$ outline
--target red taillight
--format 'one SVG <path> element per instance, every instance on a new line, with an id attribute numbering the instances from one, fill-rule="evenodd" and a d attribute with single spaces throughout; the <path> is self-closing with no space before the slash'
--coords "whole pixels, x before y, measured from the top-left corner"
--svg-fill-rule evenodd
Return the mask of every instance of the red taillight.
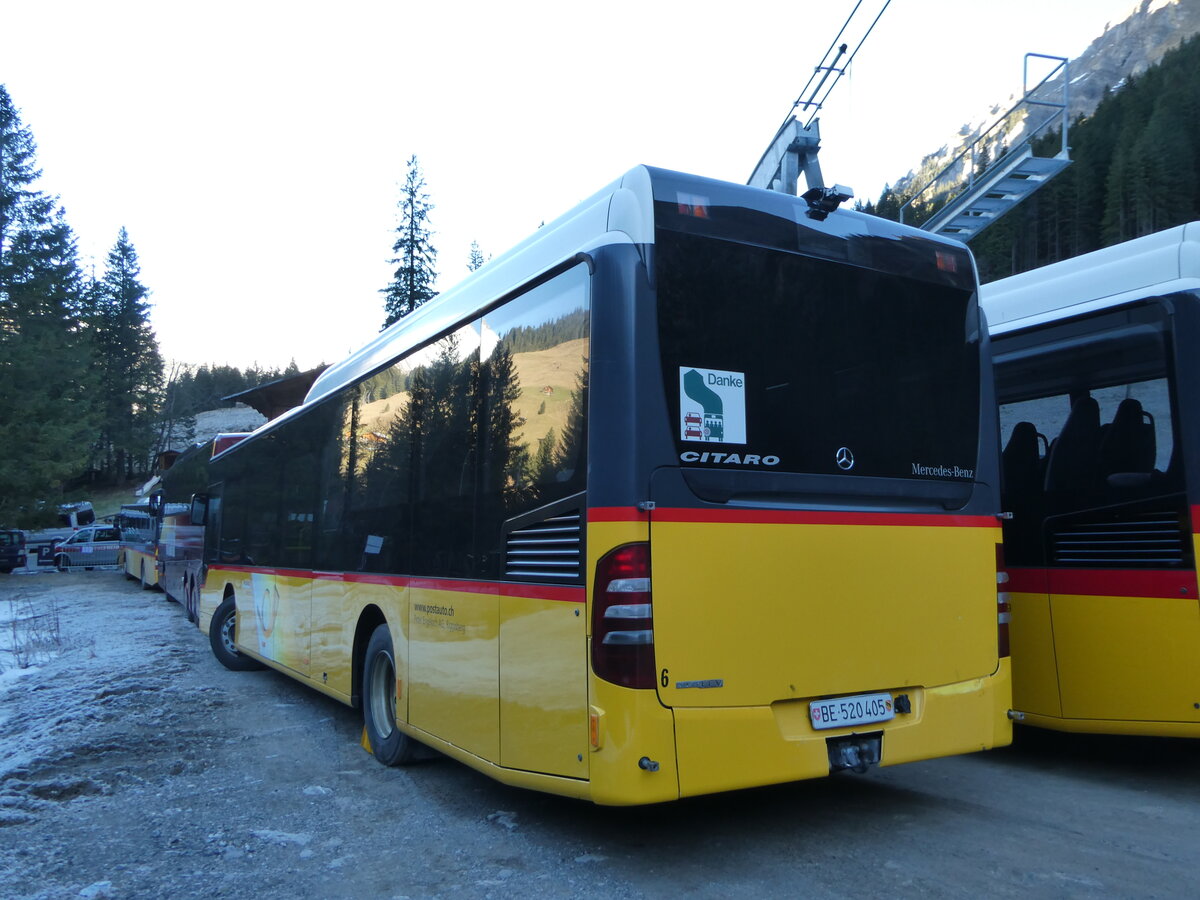
<path id="1" fill-rule="evenodd" d="M 1009 580 L 1009 575 L 1005 569 L 1003 544 L 996 544 L 996 551 L 997 611 L 998 631 L 998 656 L 1003 657 L 1010 656 L 1010 640 L 1009 627 L 1011 615 L 1010 594 L 1005 588 Z"/>
<path id="2" fill-rule="evenodd" d="M 632 688 L 655 688 L 655 675 L 649 545 L 644 543 L 621 546 L 606 555 L 597 563 L 593 594 L 591 652 L 593 669 L 597 676 L 613 683 Z"/>

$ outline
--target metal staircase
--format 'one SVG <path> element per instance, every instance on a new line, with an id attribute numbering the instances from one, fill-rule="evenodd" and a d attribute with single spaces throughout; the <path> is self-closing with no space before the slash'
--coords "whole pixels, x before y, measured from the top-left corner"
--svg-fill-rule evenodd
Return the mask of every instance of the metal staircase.
<path id="1" fill-rule="evenodd" d="M 914 194 L 900 209 L 900 221 L 914 224 L 925 230 L 970 240 L 1051 179 L 1070 164 L 1068 137 L 1069 80 L 1067 59 L 1031 53 L 1025 55 L 1023 99 L 965 147 L 949 164 Z M 1061 148 L 1054 157 L 1035 157 L 1033 146 L 1036 139 L 1048 133 L 1057 124 L 1061 131 Z M 1031 90 L 1028 86 L 1030 58 L 1052 60 L 1058 64 Z M 1014 132 L 1021 138 L 1011 150 L 1007 141 Z M 1043 99 L 1042 94 L 1061 93 L 1061 99 Z M 1046 88 L 1058 76 L 1059 83 Z"/>

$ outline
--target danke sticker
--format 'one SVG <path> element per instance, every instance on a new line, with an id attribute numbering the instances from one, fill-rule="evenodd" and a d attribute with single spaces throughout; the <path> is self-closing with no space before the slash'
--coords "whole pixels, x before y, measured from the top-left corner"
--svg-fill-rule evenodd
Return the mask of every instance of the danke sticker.
<path id="1" fill-rule="evenodd" d="M 746 444 L 745 373 L 687 367 L 680 367 L 680 426 L 681 440 L 733 444 Z"/>

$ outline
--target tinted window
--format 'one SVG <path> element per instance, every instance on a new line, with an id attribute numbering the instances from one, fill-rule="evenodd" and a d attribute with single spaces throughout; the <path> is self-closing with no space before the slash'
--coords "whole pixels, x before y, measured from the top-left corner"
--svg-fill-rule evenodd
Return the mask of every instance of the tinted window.
<path id="1" fill-rule="evenodd" d="M 484 427 L 480 473 L 479 522 L 482 560 L 488 574 L 499 574 L 503 553 L 503 524 L 508 519 L 583 490 L 586 482 L 586 423 L 590 321 L 587 267 L 580 265 L 487 314 L 482 321 L 483 349 L 480 383 Z"/>
<path id="2" fill-rule="evenodd" d="M 219 511 L 221 559 L 231 563 L 454 577 L 498 576 L 502 569 L 504 522 L 512 517 L 582 490 L 586 476 L 585 437 L 588 338 L 587 269 L 582 264 L 421 348 L 270 431 L 244 443 L 216 463 L 225 483 L 225 508 Z"/>
<path id="3" fill-rule="evenodd" d="M 974 477 L 978 436 L 979 370 L 978 315 L 971 293 L 960 288 L 759 247 L 660 230 L 656 239 L 660 339 L 664 381 L 678 449 L 685 467 L 723 464 L 732 455 L 738 464 L 784 472 L 861 475 L 967 481 Z"/>
<path id="4" fill-rule="evenodd" d="M 1175 418 L 1168 318 L 1160 306 L 1151 304 L 1000 337 L 993 344 L 1000 406 L 1004 509 L 1013 515 L 1005 524 L 1006 561 L 1016 565 L 1141 566 L 1188 565 L 1192 555 L 1181 457 Z"/>

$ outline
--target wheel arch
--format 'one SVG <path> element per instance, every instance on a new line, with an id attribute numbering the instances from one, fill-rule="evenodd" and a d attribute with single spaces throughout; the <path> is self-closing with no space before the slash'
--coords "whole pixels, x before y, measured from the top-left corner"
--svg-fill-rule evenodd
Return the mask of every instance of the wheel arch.
<path id="1" fill-rule="evenodd" d="M 353 642 L 351 704 L 354 709 L 361 709 L 363 688 L 362 681 L 362 671 L 368 644 L 374 631 L 379 625 L 390 624 L 381 609 L 372 603 L 363 609 L 356 625 Z"/>

